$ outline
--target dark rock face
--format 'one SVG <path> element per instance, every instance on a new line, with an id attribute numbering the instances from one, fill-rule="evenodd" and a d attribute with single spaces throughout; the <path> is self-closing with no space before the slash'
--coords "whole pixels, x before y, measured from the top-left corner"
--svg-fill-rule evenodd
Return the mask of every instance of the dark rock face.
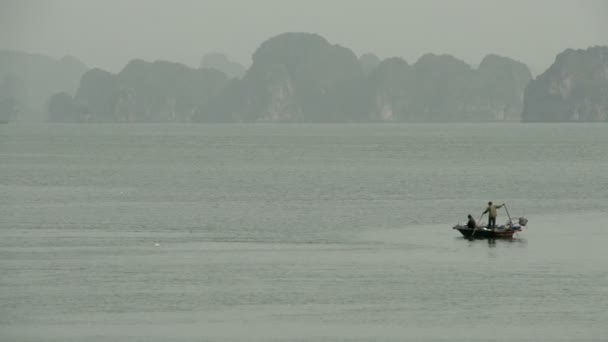
<path id="1" fill-rule="evenodd" d="M 478 120 L 483 121 L 487 120 L 506 121 L 521 121 L 521 114 L 523 110 L 523 102 L 525 87 L 532 78 L 532 74 L 526 65 L 508 58 L 495 55 L 488 55 L 483 59 L 476 72 L 472 94 L 466 110 L 469 115 L 468 120 Z"/>
<path id="2" fill-rule="evenodd" d="M 471 68 L 468 64 L 449 55 L 440 55 L 429 54 L 422 56 L 414 65 L 409 65 L 401 58 L 393 58 L 383 61 L 370 75 L 368 81 L 373 94 L 373 105 L 370 118 L 374 121 L 492 121 L 519 120 L 523 101 L 523 92 L 527 82 L 531 79 L 531 73 L 525 65 L 508 58 L 490 55 L 485 58 L 477 70 Z"/>
<path id="3" fill-rule="evenodd" d="M 84 111 L 78 115 L 78 121 L 93 122 L 112 122 L 116 121 L 115 111 L 116 105 L 119 95 L 119 87 L 117 77 L 112 73 L 99 69 L 92 69 L 83 75 L 78 89 L 76 93 L 74 106 L 81 105 Z"/>
<path id="4" fill-rule="evenodd" d="M 354 84 L 361 82 L 363 74 L 357 58 L 351 50 L 337 45 L 332 45 L 319 35 L 300 33 L 286 33 L 273 38 L 263 43 L 253 55 L 253 63 L 244 80 L 248 86 L 252 105 L 250 115 L 256 120 L 271 121 L 348 121 L 351 114 L 348 107 L 349 93 Z"/>
<path id="5" fill-rule="evenodd" d="M 120 87 L 120 93 L 116 109 L 117 121 L 158 122 L 186 122 L 191 121 L 194 114 L 222 89 L 227 81 L 226 75 L 215 69 L 191 69 L 181 64 L 161 61 L 152 63 L 139 60 L 134 60 L 129 63 L 117 76 Z"/>
<path id="6" fill-rule="evenodd" d="M 64 104 L 68 102 L 65 96 L 59 96 L 55 99 L 60 105 L 54 108 L 75 108 L 79 113 L 76 121 L 93 122 L 189 122 L 197 112 L 226 85 L 227 79 L 226 75 L 219 71 L 212 69 L 191 69 L 181 64 L 161 61 L 152 63 L 141 60 L 133 60 L 117 75 L 98 69 L 94 69 L 84 74 L 74 100 L 75 104 L 71 107 Z M 50 119 L 65 117 L 49 111 Z"/>
<path id="7" fill-rule="evenodd" d="M 362 110 L 357 92 L 361 90 L 363 75 L 358 59 L 351 50 L 336 45 L 332 45 L 319 35 L 304 33 L 285 33 L 265 41 L 253 55 L 253 63 L 243 79 L 226 88 L 221 100 L 214 104 L 213 112 L 229 115 L 231 120 L 250 122 L 257 121 L 298 122 L 321 122 L 354 121 Z M 201 120 L 207 120 L 213 117 L 213 113 L 206 113 L 200 116 Z"/>
<path id="8" fill-rule="evenodd" d="M 371 94 L 371 105 L 369 117 L 371 121 L 402 121 L 406 120 L 409 113 L 413 97 L 413 84 L 411 68 L 405 60 L 397 57 L 384 60 L 381 64 L 370 73 L 367 80 L 368 90 Z"/>
<path id="9" fill-rule="evenodd" d="M 530 83 L 526 89 L 524 103 L 523 120 L 533 122 L 603 122 L 608 121 L 608 46 L 598 47 L 589 48 L 585 50 L 576 50 L 568 49 L 557 56 L 553 65 L 546 71 Z"/>

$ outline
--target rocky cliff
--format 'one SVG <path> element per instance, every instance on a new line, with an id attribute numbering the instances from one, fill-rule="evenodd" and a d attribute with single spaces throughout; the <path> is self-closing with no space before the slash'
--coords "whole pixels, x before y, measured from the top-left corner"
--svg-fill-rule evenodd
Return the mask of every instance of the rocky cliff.
<path id="1" fill-rule="evenodd" d="M 372 92 L 373 104 L 370 115 L 371 121 L 442 121 L 446 122 L 457 121 L 494 121 L 519 120 L 523 102 L 523 91 L 531 76 L 530 72 L 524 64 L 504 57 L 489 55 L 483 60 L 478 69 L 473 68 L 464 62 L 449 55 L 440 55 L 428 54 L 421 57 L 415 64 L 411 65 L 399 58 L 393 58 L 383 61 L 369 76 L 369 88 Z"/>
<path id="2" fill-rule="evenodd" d="M 355 93 L 362 84 L 363 74 L 359 61 L 352 51 L 343 47 L 331 44 L 319 35 L 304 33 L 285 33 L 265 41 L 256 51 L 253 56 L 253 63 L 242 80 L 231 85 L 222 96 L 223 101 L 219 101 L 210 109 L 200 115 L 200 119 L 206 121 L 214 118 L 223 121 L 216 113 L 223 113 L 235 121 L 321 122 L 352 121 L 361 110 L 357 103 L 358 97 Z M 236 106 L 233 101 L 239 102 Z"/>
<path id="3" fill-rule="evenodd" d="M 525 93 L 523 117 L 523 121 L 538 122 L 603 122 L 608 121 L 608 46 L 598 46 L 582 50 L 575 50 L 569 49 L 559 54 L 553 64 L 545 72 L 529 83 Z"/>
<path id="4" fill-rule="evenodd" d="M 84 64 L 75 58 L 67 56 L 60 59 L 55 59 L 47 56 L 16 51 L 0 49 L 0 110 L 10 108 L 10 115 L 20 121 L 46 121 L 46 114 L 48 102 L 52 94 L 59 92 L 74 94 L 78 86 L 81 76 L 86 72 L 87 68 Z"/>
<path id="5" fill-rule="evenodd" d="M 83 75 L 72 105 L 65 93 L 57 93 L 52 100 L 53 106 L 49 107 L 49 120 L 54 121 L 115 122 L 190 122 L 194 115 L 227 84 L 227 76 L 216 69 L 193 69 L 181 64 L 162 61 L 150 62 L 139 60 L 131 60 L 120 73 L 116 74 L 94 68 Z M 67 115 L 60 110 L 67 109 Z M 79 112 L 74 115 L 71 110 Z"/>

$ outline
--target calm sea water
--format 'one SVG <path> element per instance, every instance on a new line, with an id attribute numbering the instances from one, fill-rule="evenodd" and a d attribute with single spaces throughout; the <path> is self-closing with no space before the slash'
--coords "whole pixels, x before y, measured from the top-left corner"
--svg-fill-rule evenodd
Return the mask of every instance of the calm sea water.
<path id="1" fill-rule="evenodd" d="M 409 125 L 0 125 L 0 341 L 589 341 L 608 340 L 608 125 L 483 124 Z M 530 227 L 511 242 L 466 241 L 450 228 L 471 213 L 477 218 L 488 200 L 507 203 L 511 216 L 526 215 Z M 499 210 L 499 221 L 506 220 L 506 212 Z"/>

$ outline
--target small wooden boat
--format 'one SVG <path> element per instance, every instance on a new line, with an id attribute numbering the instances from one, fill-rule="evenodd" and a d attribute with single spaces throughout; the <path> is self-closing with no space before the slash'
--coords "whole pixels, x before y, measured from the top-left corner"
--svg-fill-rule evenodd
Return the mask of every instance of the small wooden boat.
<path id="1" fill-rule="evenodd" d="M 488 228 L 485 226 L 475 228 L 471 228 L 466 225 L 462 225 L 458 224 L 452 228 L 459 231 L 465 238 L 474 239 L 512 239 L 515 233 L 521 232 L 523 227 L 526 227 L 528 221 L 526 218 L 520 217 L 517 223 L 513 224 L 510 219 L 505 225 L 498 226 L 494 228 Z"/>
<path id="2" fill-rule="evenodd" d="M 516 229 L 506 228 L 501 229 L 497 227 L 498 228 L 493 229 L 489 229 L 485 227 L 479 227 L 475 229 L 470 228 L 466 226 L 456 226 L 452 229 L 457 229 L 465 238 L 486 239 L 512 239 L 515 232 L 521 231 L 521 228 Z"/>

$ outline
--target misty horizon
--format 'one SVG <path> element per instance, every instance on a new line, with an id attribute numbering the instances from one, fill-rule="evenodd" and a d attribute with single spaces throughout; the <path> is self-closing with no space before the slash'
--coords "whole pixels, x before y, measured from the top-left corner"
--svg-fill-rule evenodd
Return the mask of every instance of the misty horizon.
<path id="1" fill-rule="evenodd" d="M 608 29 L 600 14 L 608 12 L 608 4 L 593 0 L 580 2 L 558 1 L 513 2 L 499 1 L 460 1 L 455 3 L 410 1 L 386 1 L 373 4 L 352 4 L 340 1 L 327 5 L 269 0 L 255 3 L 233 1 L 227 2 L 211 1 L 199 2 L 183 1 L 170 5 L 160 1 L 132 1 L 127 3 L 62 1 L 4 1 L 0 2 L 0 47 L 59 58 L 67 55 L 76 57 L 92 68 L 96 67 L 118 73 L 131 59 L 163 60 L 181 63 L 191 67 L 198 67 L 203 56 L 218 51 L 248 68 L 251 64 L 251 56 L 260 43 L 283 32 L 303 32 L 319 34 L 332 43 L 349 48 L 359 55 L 371 52 L 381 58 L 402 57 L 411 64 L 427 53 L 452 55 L 476 67 L 487 54 L 496 54 L 509 57 L 527 64 L 535 76 L 545 70 L 559 52 L 569 48 L 575 49 L 608 44 L 608 39 L 604 34 Z"/>

